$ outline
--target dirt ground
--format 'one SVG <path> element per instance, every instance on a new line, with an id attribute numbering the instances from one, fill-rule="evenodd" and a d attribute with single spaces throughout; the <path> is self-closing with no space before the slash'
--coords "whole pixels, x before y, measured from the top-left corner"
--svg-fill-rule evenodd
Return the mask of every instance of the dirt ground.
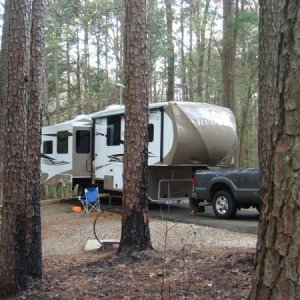
<path id="1" fill-rule="evenodd" d="M 98 250 L 87 252 L 83 251 L 82 247 L 76 248 L 75 246 L 68 252 L 60 253 L 54 246 L 53 251 L 45 249 L 43 261 L 43 279 L 37 282 L 31 282 L 28 291 L 10 299 L 121 299 L 125 300 L 144 299 L 247 299 L 250 289 L 254 258 L 254 249 L 213 247 L 194 247 L 190 245 L 183 245 L 181 249 L 169 250 L 156 250 L 124 255 L 119 255 L 115 252 L 105 252 Z M 73 237 L 74 226 L 81 227 L 81 223 L 96 218 L 91 214 L 87 219 L 84 215 L 64 214 L 59 213 L 65 211 L 66 207 L 54 210 L 42 205 L 43 245 L 43 249 L 48 247 L 46 241 L 50 241 L 54 245 L 55 240 L 59 241 L 59 236 L 64 236 L 65 243 L 69 243 L 68 237 Z M 107 218 L 119 218 L 110 213 Z M 74 240 L 71 244 L 78 244 L 78 240 Z"/>

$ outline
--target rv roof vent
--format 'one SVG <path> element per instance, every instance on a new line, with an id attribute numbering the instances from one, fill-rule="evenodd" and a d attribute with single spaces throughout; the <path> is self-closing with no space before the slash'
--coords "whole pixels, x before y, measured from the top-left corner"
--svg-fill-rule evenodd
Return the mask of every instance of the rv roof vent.
<path id="1" fill-rule="evenodd" d="M 114 110 L 124 108 L 124 105 L 114 104 L 112 105 L 108 106 L 107 105 L 106 110 Z"/>
<path id="2" fill-rule="evenodd" d="M 79 115 L 75 117 L 74 120 L 77 121 L 91 121 L 91 117 L 88 115 Z"/>

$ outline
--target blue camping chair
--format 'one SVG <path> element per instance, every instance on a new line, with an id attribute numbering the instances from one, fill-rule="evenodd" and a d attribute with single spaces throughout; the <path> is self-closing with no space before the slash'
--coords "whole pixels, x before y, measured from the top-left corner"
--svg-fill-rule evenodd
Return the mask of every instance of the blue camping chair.
<path id="1" fill-rule="evenodd" d="M 100 211 L 100 203 L 98 187 L 91 187 L 89 188 L 85 188 L 84 191 L 85 195 L 82 197 L 80 197 L 80 200 L 86 213 L 90 213 L 93 210 Z"/>

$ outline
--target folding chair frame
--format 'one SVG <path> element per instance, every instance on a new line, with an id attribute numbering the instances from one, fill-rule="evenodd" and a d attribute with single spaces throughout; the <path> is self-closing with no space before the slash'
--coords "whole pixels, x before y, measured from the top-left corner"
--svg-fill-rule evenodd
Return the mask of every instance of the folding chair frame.
<path id="1" fill-rule="evenodd" d="M 84 209 L 84 212 L 89 213 L 94 210 L 99 211 L 101 210 L 100 204 L 99 191 L 98 187 L 91 187 L 89 188 L 85 188 L 84 191 L 85 192 L 85 196 L 79 198 L 79 199 L 81 202 Z"/>

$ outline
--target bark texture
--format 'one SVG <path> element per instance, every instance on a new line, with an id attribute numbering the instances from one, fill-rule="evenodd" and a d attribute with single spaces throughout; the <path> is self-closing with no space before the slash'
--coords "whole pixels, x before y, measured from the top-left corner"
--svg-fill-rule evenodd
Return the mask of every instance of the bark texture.
<path id="1" fill-rule="evenodd" d="M 126 84 L 125 93 L 125 111 L 126 115 L 125 136 L 124 165 L 123 207 L 122 226 L 122 231 L 119 252 L 134 251 L 140 251 L 152 248 L 151 244 L 147 210 L 148 182 L 148 172 L 147 168 L 148 152 L 148 112 L 149 78 L 148 48 L 147 27 L 147 11 L 146 0 L 128 0 L 126 4 L 125 39 L 125 80 Z"/>
<path id="2" fill-rule="evenodd" d="M 28 115 L 28 140 L 27 144 L 28 158 L 28 174 L 27 203 L 27 238 L 28 274 L 37 278 L 42 278 L 42 260 L 41 237 L 41 227 L 40 204 L 41 193 L 40 184 L 40 155 L 42 118 L 43 88 L 44 74 L 43 70 L 44 38 L 44 24 L 45 0 L 33 0 L 32 11 L 31 33 L 30 80 Z"/>
<path id="3" fill-rule="evenodd" d="M 0 57 L 0 222 L 1 224 L 2 214 L 3 192 L 2 193 L 3 182 L 4 154 L 4 140 L 6 112 L 7 112 L 6 103 L 5 99 L 7 94 L 8 85 L 7 80 L 8 61 L 7 59 L 8 51 L 7 47 L 2 46 L 7 42 L 8 36 L 8 21 L 10 18 L 9 11 L 7 11 L 4 16 L 4 21 L 2 29 L 2 33 Z M 0 240 L 1 238 L 1 229 L 0 231 Z"/>
<path id="4" fill-rule="evenodd" d="M 166 95 L 167 101 L 174 101 L 175 74 L 175 56 L 173 38 L 173 17 L 172 0 L 165 0 L 166 12 L 167 34 L 167 51 L 168 49 L 167 58 L 167 90 Z"/>
<path id="5" fill-rule="evenodd" d="M 259 135 L 259 152 L 260 158 L 262 210 L 260 221 L 254 279 L 250 299 L 300 299 L 299 265 L 300 257 L 300 204 L 299 200 L 300 190 L 300 104 L 299 100 L 300 90 L 300 42 L 300 6 L 299 1 L 268 1 L 260 1 L 260 72 L 259 76 L 260 82 L 259 90 L 260 94 L 259 109 L 260 130 Z"/>
<path id="6" fill-rule="evenodd" d="M 223 0 L 223 31 L 222 54 L 222 105 L 229 108 L 234 112 L 234 101 L 235 97 L 234 84 L 234 72 L 236 49 L 236 42 L 234 24 L 234 10 L 235 4 L 237 0 Z"/>
<path id="7" fill-rule="evenodd" d="M 29 38 L 30 26 L 30 0 L 11 0 L 6 2 L 5 14 L 8 14 L 9 18 L 5 17 L 7 34 L 5 34 L 5 40 L 3 44 L 8 62 L 7 67 L 7 90 L 4 96 L 3 102 L 6 109 L 6 116 L 4 126 L 5 129 L 3 139 L 5 141 L 3 149 L 3 158 L 4 162 L 3 175 L 3 207 L 1 229 L 0 262 L 0 295 L 10 294 L 26 288 L 27 282 L 26 245 L 26 214 L 25 210 L 26 200 L 26 186 L 27 178 L 26 174 L 27 156 L 26 142 L 27 136 L 28 83 L 29 73 L 29 54 L 28 47 L 30 42 Z"/>
<path id="8" fill-rule="evenodd" d="M 205 0 L 205 5 L 202 14 L 203 14 L 200 28 L 198 28 L 197 33 L 197 49 L 198 53 L 197 70 L 197 95 L 198 101 L 202 101 L 203 99 L 204 83 L 204 67 L 205 49 L 206 39 L 205 41 L 205 36 L 207 24 L 208 12 L 210 4 L 210 0 Z M 199 1 L 197 4 L 197 18 L 200 19 L 200 14 Z"/>
<path id="9" fill-rule="evenodd" d="M 5 67 L 1 72 L 1 99 L 3 109 L 0 114 L 5 115 L 1 124 L 3 134 L 1 138 L 3 159 L 3 171 L 1 175 L 3 211 L 1 227 L 0 244 L 0 297 L 11 295 L 27 288 L 28 275 L 40 278 L 42 274 L 41 251 L 40 195 L 40 159 L 41 109 L 43 90 L 43 52 L 44 48 L 43 33 L 43 19 L 45 7 L 45 0 L 9 0 L 5 6 L 4 31 L 2 42 L 1 65 Z"/>

